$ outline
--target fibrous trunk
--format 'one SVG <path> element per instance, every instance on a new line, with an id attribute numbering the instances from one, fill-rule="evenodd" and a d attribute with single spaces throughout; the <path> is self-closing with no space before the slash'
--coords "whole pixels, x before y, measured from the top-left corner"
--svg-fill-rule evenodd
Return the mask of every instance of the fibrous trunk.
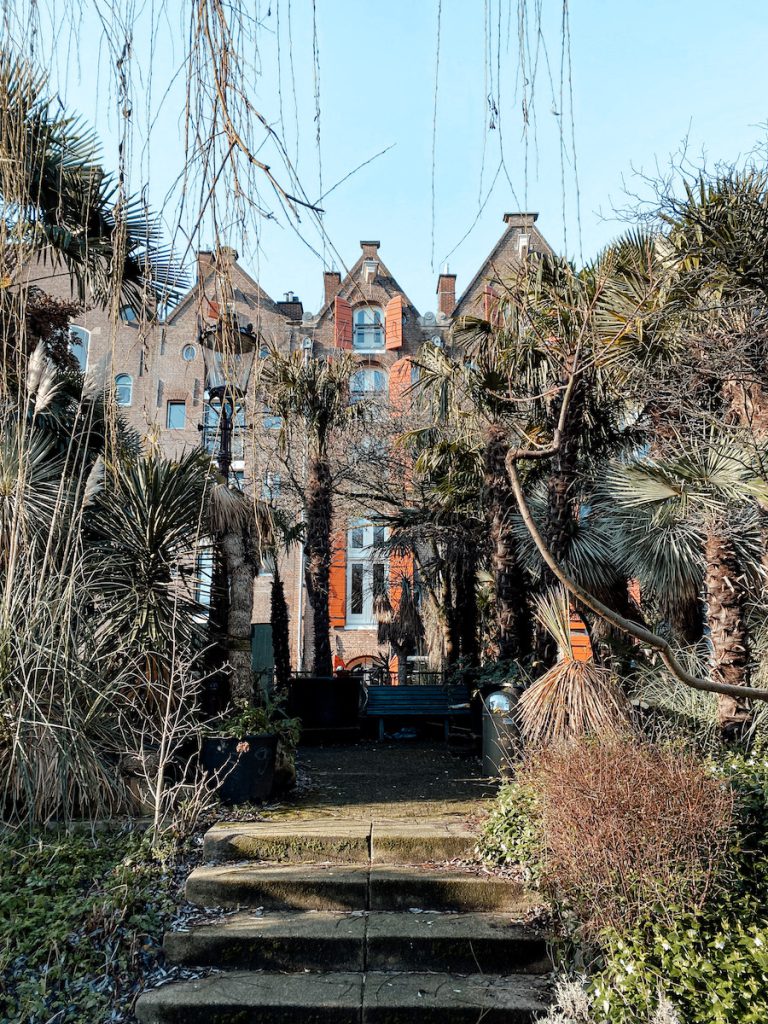
<path id="1" fill-rule="evenodd" d="M 500 660 L 520 659 L 528 655 L 531 649 L 531 621 L 524 575 L 518 559 L 517 547 L 512 527 L 516 505 L 506 472 L 505 463 L 509 448 L 502 428 L 494 424 L 489 434 L 485 455 L 485 483 L 491 546 L 491 563 L 495 589 L 498 656 Z"/>
<path id="2" fill-rule="evenodd" d="M 332 672 L 332 657 L 330 641 L 329 596 L 331 555 L 332 488 L 330 468 L 324 459 L 315 459 L 310 462 L 306 514 L 307 535 L 305 549 L 305 579 L 313 613 L 314 653 L 313 671 L 316 676 L 330 676 Z"/>
<path id="3" fill-rule="evenodd" d="M 732 540 L 712 531 L 705 539 L 705 585 L 708 623 L 710 632 L 714 673 L 718 680 L 734 686 L 749 686 L 749 645 L 745 617 L 745 595 L 739 563 Z M 718 721 L 723 733 L 730 734 L 737 733 L 750 714 L 747 700 L 720 694 L 718 698 Z"/>
<path id="4" fill-rule="evenodd" d="M 283 583 L 276 564 L 274 572 L 271 594 L 271 610 L 272 642 L 275 671 L 275 683 L 278 691 L 284 692 L 288 685 L 290 674 L 289 616 Z"/>
<path id="5" fill-rule="evenodd" d="M 475 544 L 469 541 L 463 545 L 457 566 L 456 597 L 457 619 L 457 630 L 461 656 L 465 664 L 472 667 L 476 666 L 479 662 L 478 614 L 476 583 L 477 571 L 477 553 Z"/>
<path id="6" fill-rule="evenodd" d="M 251 654 L 251 628 L 253 604 L 253 582 L 258 567 L 252 562 L 246 528 L 223 534 L 221 543 L 229 580 L 229 603 L 227 621 L 227 647 L 228 659 L 231 669 L 231 692 L 233 699 L 253 701 L 253 678 Z"/>

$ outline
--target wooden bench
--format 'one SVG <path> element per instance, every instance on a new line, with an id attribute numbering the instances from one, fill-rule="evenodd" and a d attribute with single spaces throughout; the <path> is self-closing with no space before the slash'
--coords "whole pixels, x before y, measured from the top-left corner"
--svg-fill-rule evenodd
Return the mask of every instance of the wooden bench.
<path id="1" fill-rule="evenodd" d="M 450 687 L 443 685 L 410 685 L 398 686 L 376 685 L 367 687 L 365 702 L 362 713 L 365 717 L 378 719 L 379 727 L 379 739 L 384 739 L 386 718 L 431 718 L 443 721 L 445 738 L 448 738 L 450 720 L 458 716 L 467 716 L 469 712 L 467 707 L 457 707 L 469 703 L 469 690 L 463 686 Z"/>

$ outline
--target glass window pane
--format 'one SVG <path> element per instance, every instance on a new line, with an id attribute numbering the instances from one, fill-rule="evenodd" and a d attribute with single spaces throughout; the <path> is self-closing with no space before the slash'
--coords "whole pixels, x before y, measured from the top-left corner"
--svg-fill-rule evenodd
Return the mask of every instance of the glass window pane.
<path id="1" fill-rule="evenodd" d="M 199 550 L 196 562 L 196 601 L 205 608 L 210 608 L 213 572 L 213 548 L 206 547 Z"/>
<path id="2" fill-rule="evenodd" d="M 374 526 L 373 531 L 373 541 L 374 545 L 379 545 L 384 543 L 385 537 L 386 528 L 383 526 Z"/>
<path id="3" fill-rule="evenodd" d="M 128 375 L 122 374 L 115 377 L 115 398 L 118 405 L 123 406 L 130 406 L 132 401 L 132 378 Z"/>
<path id="4" fill-rule="evenodd" d="M 362 527 L 357 527 L 352 529 L 351 534 L 350 547 L 354 549 L 361 549 L 364 545 L 364 531 Z"/>
<path id="5" fill-rule="evenodd" d="M 169 401 L 167 404 L 167 416 L 166 427 L 169 429 L 184 429 L 186 417 L 186 406 L 185 402 L 175 401 Z"/>
<path id="6" fill-rule="evenodd" d="M 355 615 L 360 615 L 363 611 L 363 574 L 364 568 L 362 564 L 358 563 L 354 563 L 351 567 L 350 608 L 350 614 Z"/>
<path id="7" fill-rule="evenodd" d="M 70 327 L 70 349 L 76 361 L 81 372 L 85 373 L 87 366 L 88 352 L 90 336 L 88 331 L 79 327 Z"/>

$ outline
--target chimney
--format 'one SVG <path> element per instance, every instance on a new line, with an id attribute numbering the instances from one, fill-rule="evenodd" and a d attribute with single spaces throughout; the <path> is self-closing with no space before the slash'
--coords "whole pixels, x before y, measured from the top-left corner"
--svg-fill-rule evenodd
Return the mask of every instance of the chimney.
<path id="1" fill-rule="evenodd" d="M 206 275 L 214 268 L 214 255 L 212 251 L 208 250 L 199 250 L 197 256 L 198 281 L 202 281 Z"/>
<path id="2" fill-rule="evenodd" d="M 361 246 L 363 258 L 377 260 L 378 258 L 378 251 L 380 244 L 379 240 L 371 241 L 361 240 L 360 244 Z"/>
<path id="3" fill-rule="evenodd" d="M 503 215 L 504 222 L 509 226 L 527 230 L 534 224 L 538 217 L 538 212 L 508 212 Z"/>
<path id="4" fill-rule="evenodd" d="M 448 317 L 451 316 L 456 305 L 456 275 L 445 272 L 439 275 L 437 284 L 438 306 L 438 311 Z"/>
<path id="5" fill-rule="evenodd" d="M 283 300 L 276 302 L 276 306 L 283 316 L 290 321 L 301 321 L 303 316 L 303 305 L 299 297 L 294 295 L 292 292 L 286 292 Z"/>
<path id="6" fill-rule="evenodd" d="M 340 288 L 341 282 L 341 276 L 339 272 L 335 271 L 326 271 L 323 276 L 324 278 L 324 290 L 325 304 L 328 305 L 336 295 Z"/>
<path id="7" fill-rule="evenodd" d="M 232 266 L 237 260 L 239 256 L 238 252 L 234 248 L 227 246 L 218 246 L 216 252 L 216 262 L 221 267 L 225 267 Z"/>

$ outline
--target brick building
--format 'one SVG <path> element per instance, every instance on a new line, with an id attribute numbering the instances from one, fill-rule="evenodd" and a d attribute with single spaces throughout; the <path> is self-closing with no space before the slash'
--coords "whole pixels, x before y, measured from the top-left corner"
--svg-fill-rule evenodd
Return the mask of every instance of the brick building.
<path id="1" fill-rule="evenodd" d="M 436 283 L 437 312 L 420 313 L 381 257 L 379 241 L 362 241 L 360 255 L 345 277 L 334 271 L 324 272 L 324 303 L 316 316 L 304 311 L 301 300 L 289 291 L 280 302 L 272 299 L 239 264 L 236 251 L 226 248 L 198 254 L 196 281 L 190 291 L 162 322 L 142 316 L 139 311 L 124 307 L 117 324 L 106 310 L 93 306 L 72 324 L 72 348 L 82 368 L 114 382 L 115 395 L 125 417 L 147 440 L 172 457 L 201 444 L 216 454 L 218 411 L 208 392 L 200 332 L 226 318 L 254 337 L 258 356 L 266 359 L 271 346 L 284 353 L 302 351 L 306 358 L 327 357 L 340 350 L 350 352 L 360 367 L 353 380 L 354 392 L 400 412 L 413 375 L 412 361 L 425 341 L 448 346 L 453 320 L 466 314 L 488 317 L 500 285 L 529 253 L 552 251 L 535 226 L 536 213 L 507 213 L 503 235 L 456 301 L 456 275 L 441 272 Z M 353 517 L 340 509 L 335 522 L 330 592 L 332 648 L 347 667 L 361 666 L 380 654 L 372 608 L 374 591 L 382 582 L 413 573 L 407 556 L 386 559 L 375 549 L 383 531 L 366 520 L 362 506 Z M 280 503 L 282 479 L 267 455 L 277 423 L 249 396 L 237 418 L 233 444 L 233 474 L 252 494 Z M 291 664 L 298 669 L 310 667 L 312 651 L 311 616 L 301 571 L 303 552 L 298 543 L 277 558 L 291 617 Z M 254 648 L 264 648 L 264 624 L 269 622 L 272 576 L 268 563 L 255 581 L 254 602 Z M 30 273 L 30 281 L 59 297 L 70 297 L 70 281 L 65 272 L 54 274 L 41 264 Z M 209 598 L 212 552 L 204 543 L 197 552 L 197 597 L 204 605 Z"/>

